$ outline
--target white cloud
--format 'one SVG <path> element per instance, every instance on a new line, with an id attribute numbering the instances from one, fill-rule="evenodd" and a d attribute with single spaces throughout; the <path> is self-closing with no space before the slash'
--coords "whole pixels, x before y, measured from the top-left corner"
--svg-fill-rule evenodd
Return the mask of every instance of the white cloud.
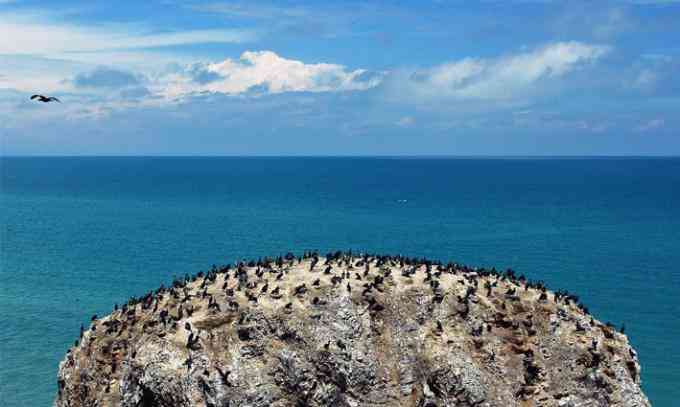
<path id="1" fill-rule="evenodd" d="M 79 10 L 46 11 L 37 9 L 18 12 L 0 12 L 0 65 L 3 75 L 0 79 L 0 88 L 15 89 L 30 92 L 74 92 L 73 88 L 67 79 L 100 65 L 124 68 L 131 71 L 146 73 L 162 71 L 163 67 L 172 62 L 186 63 L 194 59 L 189 55 L 166 50 L 162 47 L 203 43 L 239 43 L 257 38 L 253 31 L 221 29 L 215 30 L 187 30 L 174 32 L 160 31 L 155 27 L 144 24 L 114 24 L 104 23 L 93 25 L 66 23 L 70 16 L 79 14 Z"/>
<path id="2" fill-rule="evenodd" d="M 271 51 L 245 51 L 238 60 L 230 59 L 215 63 L 204 63 L 194 64 L 164 77 L 158 82 L 157 91 L 169 97 L 177 97 L 194 93 L 207 92 L 227 94 L 241 94 L 246 92 L 259 93 L 306 92 L 318 92 L 364 90 L 377 86 L 382 78 L 382 74 L 374 74 L 362 69 L 350 70 L 342 65 L 323 63 L 308 64 L 301 61 L 284 58 Z"/>
<path id="3" fill-rule="evenodd" d="M 147 27 L 136 25 L 106 25 L 90 26 L 70 24 L 61 24 L 50 22 L 48 16 L 36 14 L 1 13 L 0 18 L 0 54 L 15 54 L 53 56 L 62 56 L 67 54 L 73 57 L 80 53 L 160 47 L 204 43 L 241 43 L 255 39 L 256 35 L 252 31 L 223 29 L 203 30 L 190 30 L 175 32 L 159 32 Z"/>
<path id="4" fill-rule="evenodd" d="M 408 86 L 411 93 L 422 98 L 449 98 L 465 100 L 510 100 L 535 90 L 542 82 L 561 77 L 587 64 L 597 60 L 608 52 L 609 48 L 605 46 L 585 44 L 578 42 L 562 42 L 551 44 L 535 50 L 495 58 L 485 59 L 469 58 L 447 63 L 411 74 L 408 79 Z"/>

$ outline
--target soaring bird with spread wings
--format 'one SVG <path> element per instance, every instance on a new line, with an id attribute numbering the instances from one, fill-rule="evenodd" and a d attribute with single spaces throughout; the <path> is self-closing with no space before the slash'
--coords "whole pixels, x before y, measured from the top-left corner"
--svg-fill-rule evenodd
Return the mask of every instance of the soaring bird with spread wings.
<path id="1" fill-rule="evenodd" d="M 47 97 L 43 95 L 41 95 L 35 94 L 37 95 L 33 95 L 29 98 L 32 100 L 34 100 L 36 99 L 41 102 L 47 103 L 55 101 L 61 103 L 61 102 L 58 98 L 54 97 Z"/>

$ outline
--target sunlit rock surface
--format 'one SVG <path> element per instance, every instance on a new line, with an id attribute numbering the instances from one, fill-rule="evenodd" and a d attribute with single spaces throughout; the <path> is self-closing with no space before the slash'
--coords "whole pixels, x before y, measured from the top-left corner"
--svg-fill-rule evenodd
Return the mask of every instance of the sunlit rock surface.
<path id="1" fill-rule="evenodd" d="M 511 272 L 501 273 L 452 264 L 444 265 L 422 260 L 337 253 L 321 257 L 309 254 L 298 259 L 292 256 L 214 269 L 148 293 L 86 327 L 78 344 L 69 351 L 60 365 L 55 406 L 527 406 L 650 406 L 640 389 L 640 368 L 637 356 L 624 335 L 592 318 L 573 295 L 546 290 L 541 283 L 531 283 Z"/>

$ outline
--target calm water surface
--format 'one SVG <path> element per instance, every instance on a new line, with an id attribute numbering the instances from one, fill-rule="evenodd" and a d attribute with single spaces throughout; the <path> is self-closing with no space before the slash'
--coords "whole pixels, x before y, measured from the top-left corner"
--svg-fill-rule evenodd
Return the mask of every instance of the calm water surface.
<path id="1" fill-rule="evenodd" d="M 109 313 L 114 303 L 145 292 L 180 275 L 240 259 L 311 249 L 321 250 L 351 249 L 424 256 L 482 266 L 510 267 L 535 279 L 542 279 L 552 288 L 563 288 L 578 294 L 598 319 L 626 325 L 626 332 L 641 356 L 643 388 L 655 406 L 675 406 L 680 396 L 680 159 L 451 159 L 293 158 L 0 158 L 0 398 L 3 406 L 50 405 L 55 393 L 57 364 L 90 315 Z"/>

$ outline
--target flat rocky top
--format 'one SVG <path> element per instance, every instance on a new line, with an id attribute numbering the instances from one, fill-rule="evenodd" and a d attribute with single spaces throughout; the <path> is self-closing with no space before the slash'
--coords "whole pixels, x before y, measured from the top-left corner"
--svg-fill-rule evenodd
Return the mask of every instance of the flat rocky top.
<path id="1" fill-rule="evenodd" d="M 529 282 L 513 274 L 388 256 L 354 256 L 337 253 L 325 256 L 288 257 L 214 269 L 134 299 L 104 318 L 94 319 L 60 365 L 55 406 L 525 406 L 650 406 L 639 387 L 640 365 L 625 335 L 594 319 L 572 294 L 548 291 L 542 284 Z"/>

